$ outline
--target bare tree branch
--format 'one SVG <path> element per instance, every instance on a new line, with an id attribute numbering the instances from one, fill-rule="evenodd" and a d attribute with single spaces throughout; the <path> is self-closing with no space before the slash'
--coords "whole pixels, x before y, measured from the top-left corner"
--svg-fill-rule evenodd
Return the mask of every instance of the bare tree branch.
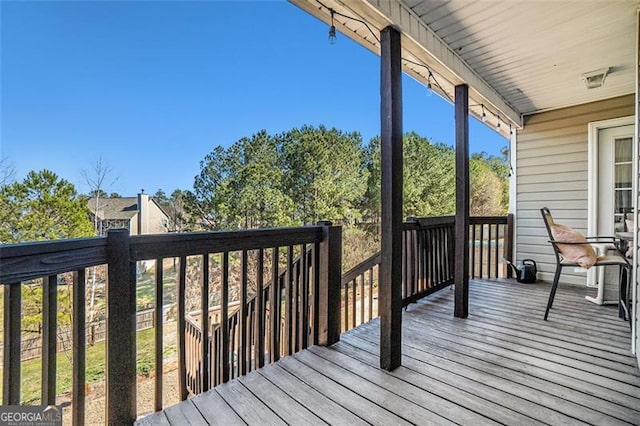
<path id="1" fill-rule="evenodd" d="M 2 156 L 0 159 L 0 186 L 9 185 L 15 178 L 15 167 L 13 163 L 9 161 L 8 157 Z"/>

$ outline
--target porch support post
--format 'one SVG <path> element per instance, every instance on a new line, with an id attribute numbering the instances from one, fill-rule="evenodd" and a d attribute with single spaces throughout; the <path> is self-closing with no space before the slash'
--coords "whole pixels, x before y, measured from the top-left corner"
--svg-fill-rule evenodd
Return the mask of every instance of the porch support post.
<path id="1" fill-rule="evenodd" d="M 323 237 L 319 247 L 319 303 L 314 309 L 319 309 L 318 325 L 319 333 L 318 344 L 325 346 L 330 346 L 339 341 L 340 337 L 341 311 L 341 289 L 342 267 L 342 226 L 332 226 L 331 221 L 321 221 L 317 224 L 323 227 Z"/>
<path id="2" fill-rule="evenodd" d="M 467 84 L 455 85 L 455 138 L 456 144 L 455 148 L 456 162 L 456 204 L 455 227 L 455 269 L 454 273 L 455 291 L 454 317 L 466 318 L 468 314 L 469 280 L 469 160 L 468 104 L 468 88 Z"/>
<path id="3" fill-rule="evenodd" d="M 401 44 L 400 33 L 390 26 L 381 30 L 381 201 L 381 255 L 379 300 L 380 324 L 380 367 L 389 371 L 401 366 L 401 342 L 402 303 L 401 282 L 402 277 L 403 175 L 402 116 L 401 57 Z"/>
<path id="4" fill-rule="evenodd" d="M 108 281 L 107 294 L 106 384 L 106 402 L 107 416 L 106 423 L 110 425 L 118 425 L 133 424 L 136 418 L 136 286 L 135 280 L 136 274 L 136 263 L 130 259 L 129 231 L 125 229 L 111 229 L 107 235 Z"/>

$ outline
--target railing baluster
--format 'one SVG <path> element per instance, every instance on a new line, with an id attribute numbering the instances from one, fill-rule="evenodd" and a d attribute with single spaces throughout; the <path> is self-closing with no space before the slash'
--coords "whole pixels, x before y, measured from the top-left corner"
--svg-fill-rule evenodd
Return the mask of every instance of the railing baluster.
<path id="1" fill-rule="evenodd" d="M 320 298 L 320 243 L 315 243 L 313 247 L 313 339 L 312 344 L 319 344 L 319 332 L 320 312 L 319 308 Z"/>
<path id="2" fill-rule="evenodd" d="M 444 241 L 445 230 L 443 227 L 439 227 L 438 229 L 439 245 L 438 243 L 439 262 L 439 266 L 438 270 L 439 274 L 439 284 L 441 284 L 445 281 L 446 269 L 445 247 L 443 243 Z"/>
<path id="3" fill-rule="evenodd" d="M 238 336 L 237 335 L 237 329 L 238 311 L 235 311 L 230 318 L 230 354 L 233 355 L 231 362 L 231 368 L 230 379 L 237 378 L 237 370 L 239 362 L 239 354 L 236 349 L 237 345 Z"/>
<path id="4" fill-rule="evenodd" d="M 365 321 L 365 277 L 363 273 L 360 277 L 360 324 L 363 324 Z"/>
<path id="5" fill-rule="evenodd" d="M 163 324 L 164 319 L 163 312 L 163 302 L 164 298 L 163 289 L 164 284 L 163 265 L 163 258 L 157 258 L 155 265 L 155 310 L 154 314 L 155 336 L 155 372 L 154 395 L 154 407 L 155 411 L 160 411 L 163 407 L 163 398 L 162 394 L 163 386 Z"/>
<path id="6" fill-rule="evenodd" d="M 284 343 L 285 355 L 290 355 L 292 352 L 292 303 L 293 269 L 292 262 L 293 264 L 293 246 L 288 246 L 287 253 L 286 270 L 284 291 L 285 293 L 285 330 L 283 339 Z"/>
<path id="7" fill-rule="evenodd" d="M 352 320 L 352 328 L 356 328 L 356 324 L 357 314 L 356 310 L 357 288 L 357 277 L 351 281 L 352 293 L 351 305 L 352 309 L 351 308 Z"/>
<path id="8" fill-rule="evenodd" d="M 369 271 L 369 320 L 373 319 L 373 266 Z"/>
<path id="9" fill-rule="evenodd" d="M 348 320 L 349 316 L 349 283 L 345 283 L 345 284 L 342 288 L 342 292 L 343 302 L 342 302 L 344 314 L 343 322 L 343 326 L 342 330 L 343 332 L 349 330 L 349 324 Z"/>
<path id="10" fill-rule="evenodd" d="M 409 231 L 409 245 L 410 249 L 408 253 L 410 253 L 410 257 L 408 260 L 408 282 L 407 295 L 415 294 L 415 277 L 416 255 L 417 253 L 415 243 L 415 231 Z"/>
<path id="11" fill-rule="evenodd" d="M 56 377 L 57 355 L 57 288 L 58 280 L 57 275 L 52 275 L 42 279 L 43 294 L 42 329 L 42 360 L 41 369 L 42 373 L 41 404 L 46 405 L 55 405 L 56 395 Z"/>
<path id="12" fill-rule="evenodd" d="M 419 245 L 420 267 L 420 281 L 419 290 L 423 291 L 427 288 L 426 283 L 426 245 L 425 230 L 420 228 L 419 234 L 420 238 L 419 239 Z"/>
<path id="13" fill-rule="evenodd" d="M 221 358 L 221 336 L 220 332 L 221 328 L 218 322 L 218 326 L 213 329 L 213 359 L 212 363 L 213 379 L 213 383 L 215 387 L 221 383 L 221 364 L 222 366 Z"/>
<path id="14" fill-rule="evenodd" d="M 177 286 L 177 319 L 179 352 L 178 363 L 179 384 L 180 400 L 186 400 L 188 396 L 188 392 L 186 382 L 186 355 L 185 351 L 186 313 L 185 303 L 186 297 L 186 278 L 187 260 L 186 256 L 181 256 L 179 262 L 179 274 Z"/>
<path id="15" fill-rule="evenodd" d="M 494 254 L 494 250 L 492 244 L 494 236 L 494 226 L 490 223 L 486 226 L 488 226 L 487 246 L 488 252 L 487 268 L 488 270 L 487 275 L 489 279 L 496 278 L 493 274 Z"/>
<path id="16" fill-rule="evenodd" d="M 248 274 L 248 255 L 246 250 L 241 251 L 241 271 L 240 294 L 240 305 L 238 322 L 239 326 L 238 360 L 239 375 L 245 375 L 247 371 L 247 355 L 248 351 L 247 344 L 247 332 L 246 328 L 247 322 L 247 296 Z"/>
<path id="17" fill-rule="evenodd" d="M 301 312 L 302 312 L 301 331 L 300 333 L 301 337 L 301 348 L 304 349 L 308 347 L 309 331 L 309 255 L 306 244 L 303 244 L 301 257 L 302 259 L 302 299 L 301 303 L 302 307 Z"/>
<path id="18" fill-rule="evenodd" d="M 299 344 L 300 338 L 299 334 L 300 320 L 299 314 L 300 312 L 300 301 L 301 297 L 300 293 L 301 275 L 300 263 L 294 261 L 293 266 L 292 305 L 291 304 L 292 312 L 292 342 L 291 346 L 292 350 L 291 353 L 294 353 L 298 351 L 300 346 Z"/>
<path id="19" fill-rule="evenodd" d="M 264 249 L 260 248 L 258 251 L 256 294 L 256 331 L 254 335 L 256 340 L 255 345 L 255 361 L 257 368 L 262 368 L 264 365 L 265 339 L 265 319 L 266 313 L 264 295 Z"/>
<path id="20" fill-rule="evenodd" d="M 476 268 L 476 225 L 474 224 L 472 225 L 471 226 L 471 234 L 472 232 L 471 241 L 471 248 L 470 246 L 471 254 L 471 265 L 470 269 L 471 277 L 473 280 L 475 278 Z"/>
<path id="21" fill-rule="evenodd" d="M 86 273 L 84 268 L 73 272 L 73 300 L 72 304 L 73 316 L 72 324 L 73 336 L 72 359 L 72 424 L 76 426 L 84 425 L 85 421 L 85 394 L 86 372 Z"/>
<path id="22" fill-rule="evenodd" d="M 255 356 L 255 330 L 256 326 L 255 322 L 256 310 L 256 299 L 253 297 L 249 303 L 249 309 L 247 323 L 247 334 L 248 350 L 247 354 L 248 360 L 248 372 L 252 371 L 256 369 L 256 365 L 257 359 Z"/>
<path id="23" fill-rule="evenodd" d="M 480 234 L 479 238 L 480 242 L 480 249 L 479 253 L 480 261 L 480 266 L 479 264 L 480 270 L 479 277 L 480 279 L 484 278 L 484 224 L 480 224 L 479 226 L 480 230 Z"/>
<path id="24" fill-rule="evenodd" d="M 221 325 L 221 335 L 222 345 L 221 364 L 222 368 L 221 375 L 221 380 L 223 384 L 229 381 L 230 374 L 229 357 L 229 329 L 228 310 L 229 288 L 229 252 L 225 251 L 223 254 L 222 271 L 222 280 L 220 301 L 221 313 L 220 323 Z"/>
<path id="25" fill-rule="evenodd" d="M 209 271 L 209 253 L 202 255 L 202 277 L 201 300 L 201 346 L 202 360 L 201 358 L 202 391 L 205 392 L 210 389 L 210 380 L 209 361 L 210 357 L 209 344 Z"/>
<path id="26" fill-rule="evenodd" d="M 433 259 L 434 253 L 434 244 L 433 229 L 427 229 L 428 241 L 428 250 L 427 257 L 429 274 L 428 279 L 428 287 L 431 288 L 435 284 L 434 267 L 434 263 Z"/>
<path id="27" fill-rule="evenodd" d="M 436 241 L 437 243 L 435 249 L 436 263 L 435 270 L 436 286 L 442 283 L 442 252 L 441 247 L 442 247 L 441 243 L 442 239 L 441 237 L 442 231 L 442 227 L 438 227 L 434 230 L 436 237 Z"/>
<path id="28" fill-rule="evenodd" d="M 494 248 L 495 246 L 495 260 L 494 264 L 495 268 L 495 278 L 499 278 L 499 245 L 500 225 L 496 224 L 495 243 Z"/>
<path id="29" fill-rule="evenodd" d="M 280 343 L 279 339 L 280 323 L 280 313 L 279 306 L 280 302 L 279 279 L 279 247 L 274 247 L 272 250 L 272 276 L 270 300 L 271 329 L 270 333 L 271 338 L 270 359 L 272 363 L 280 359 Z"/>
<path id="30" fill-rule="evenodd" d="M 401 255 L 402 274 L 401 281 L 403 298 L 407 296 L 408 266 L 408 261 L 409 257 L 408 250 L 408 240 L 407 233 L 406 231 L 402 233 L 402 257 Z"/>
<path id="31" fill-rule="evenodd" d="M 21 360 L 21 283 L 14 283 L 12 284 L 4 285 L 4 341 L 3 364 L 4 371 L 3 378 L 3 405 L 20 405 Z"/>

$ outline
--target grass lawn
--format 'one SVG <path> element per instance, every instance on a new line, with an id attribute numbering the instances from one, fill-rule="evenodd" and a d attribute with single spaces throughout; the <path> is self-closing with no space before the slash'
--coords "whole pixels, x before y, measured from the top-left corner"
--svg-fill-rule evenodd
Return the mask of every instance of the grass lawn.
<path id="1" fill-rule="evenodd" d="M 22 362 L 21 383 L 21 404 L 29 404 L 39 401 L 41 394 L 41 359 L 38 358 Z M 154 329 L 148 329 L 138 332 L 137 337 L 137 369 L 139 375 L 148 375 L 154 368 Z M 103 380 L 105 376 L 105 342 L 100 342 L 86 348 L 86 380 L 88 384 Z M 57 395 L 71 391 L 72 381 L 71 352 L 58 352 Z M 177 351 L 174 341 L 169 346 L 165 344 L 164 355 L 171 355 Z M 2 379 L 2 369 L 0 369 L 0 384 Z"/>

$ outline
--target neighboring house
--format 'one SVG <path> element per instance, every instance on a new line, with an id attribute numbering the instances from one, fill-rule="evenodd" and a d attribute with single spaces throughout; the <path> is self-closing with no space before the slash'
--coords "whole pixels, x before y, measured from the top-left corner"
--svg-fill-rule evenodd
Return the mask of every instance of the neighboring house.
<path id="1" fill-rule="evenodd" d="M 93 197 L 88 200 L 88 206 L 92 216 L 93 221 L 97 215 L 97 226 L 99 235 L 105 235 L 109 229 L 122 228 L 128 229 L 131 235 L 164 233 L 168 231 L 167 226 L 169 222 L 169 218 L 167 214 L 163 209 L 153 198 L 146 194 L 141 193 L 136 197 L 99 198 L 96 207 L 96 198 Z"/>

